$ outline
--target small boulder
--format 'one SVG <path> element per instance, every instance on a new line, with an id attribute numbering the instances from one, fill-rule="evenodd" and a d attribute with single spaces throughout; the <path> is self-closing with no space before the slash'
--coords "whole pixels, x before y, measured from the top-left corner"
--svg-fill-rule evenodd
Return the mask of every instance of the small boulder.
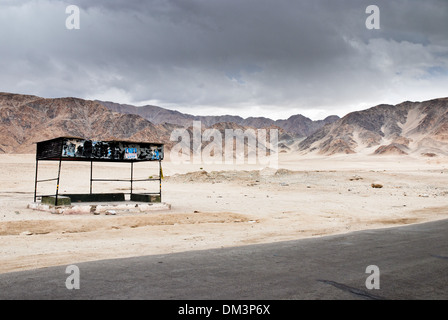
<path id="1" fill-rule="evenodd" d="M 383 185 L 380 183 L 379 183 L 375 182 L 377 183 L 372 183 L 371 186 L 373 188 L 383 188 Z"/>

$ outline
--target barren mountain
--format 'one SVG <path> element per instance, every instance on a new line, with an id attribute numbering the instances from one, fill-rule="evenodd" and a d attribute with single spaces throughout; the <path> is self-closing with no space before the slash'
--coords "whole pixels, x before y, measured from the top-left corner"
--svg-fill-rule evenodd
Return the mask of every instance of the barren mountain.
<path id="1" fill-rule="evenodd" d="M 265 128 L 264 135 L 260 135 L 264 132 L 259 129 L 240 125 L 233 122 L 221 122 L 208 127 L 202 126 L 200 130 L 201 136 L 195 139 L 195 132 L 198 128 L 192 126 L 185 128 L 190 137 L 190 149 L 195 151 L 194 139 L 201 143 L 201 149 L 196 149 L 204 154 L 213 156 L 218 147 L 224 155 L 227 147 L 234 152 L 233 157 L 261 154 L 257 151 L 266 152 L 262 155 L 269 155 L 272 149 L 276 147 L 271 145 L 271 129 L 276 130 L 279 144 L 279 151 L 284 150 L 281 146 L 289 143 L 290 135 L 286 133 L 283 129 L 273 126 Z"/>
<path id="2" fill-rule="evenodd" d="M 218 123 L 234 123 L 243 126 L 257 128 L 264 128 L 272 126 L 276 126 L 293 135 L 301 137 L 306 137 L 313 133 L 325 125 L 334 122 L 340 118 L 337 116 L 330 116 L 323 120 L 314 121 L 301 115 L 295 115 L 285 120 L 274 120 L 263 117 L 255 117 L 243 118 L 239 116 L 230 115 L 214 116 L 196 116 L 162 108 L 156 106 L 146 105 L 148 106 L 137 107 L 130 105 L 101 101 L 97 101 L 105 106 L 112 111 L 129 114 L 135 114 L 139 115 L 155 124 L 170 123 L 187 127 L 191 126 L 193 121 L 201 121 L 202 125 L 206 127 L 210 127 Z"/>
<path id="3" fill-rule="evenodd" d="M 334 115 L 333 116 L 329 116 L 323 120 L 314 121 L 308 118 L 301 115 L 295 115 L 290 117 L 286 120 L 279 120 L 275 121 L 274 125 L 283 128 L 287 132 L 298 134 L 304 137 L 308 136 L 315 132 L 327 124 L 333 123 L 339 119 L 339 117 Z"/>
<path id="4" fill-rule="evenodd" d="M 35 96 L 5 93 L 0 93 L 0 153 L 35 153 L 35 142 L 62 136 L 73 136 L 101 140 L 127 140 L 157 142 L 163 142 L 168 150 L 180 140 L 170 139 L 173 131 L 184 127 L 177 124 L 165 123 L 154 124 L 150 121 L 137 114 L 113 112 L 97 101 L 91 101 L 75 98 L 69 98 L 47 99 Z M 251 128 L 232 122 L 213 123 L 209 128 L 216 129 L 221 133 L 222 139 L 224 139 L 226 129 L 239 129 L 244 132 Z M 294 142 L 294 136 L 280 130 L 280 137 L 285 145 Z M 156 110 L 161 114 L 178 113 L 153 106 L 152 111 Z M 202 123 L 201 132 L 208 127 Z M 207 141 L 203 141 L 202 148 L 208 145 Z M 224 116 L 213 119 L 228 119 Z M 192 131 L 190 127 L 187 131 L 192 135 Z M 119 107 L 116 111 L 122 111 Z M 149 107 L 143 110 L 149 111 Z M 191 126 L 192 122 L 186 122 Z"/>
<path id="5" fill-rule="evenodd" d="M 168 130 L 163 126 L 156 126 L 142 117 L 135 115 L 115 113 L 109 110 L 99 103 L 75 98 L 46 99 L 33 96 L 28 96 L 5 93 L 0 93 L 0 153 L 31 153 L 35 151 L 35 142 L 62 136 L 77 136 L 92 139 L 113 140 L 111 139 L 132 140 L 137 138 L 149 141 L 158 141 L 165 140 L 168 135 Z"/>
<path id="6" fill-rule="evenodd" d="M 116 104 L 113 111 L 106 107 L 103 103 L 74 98 L 47 99 L 35 96 L 5 93 L 0 93 L 0 153 L 33 153 L 35 149 L 35 142 L 62 136 L 78 136 L 91 139 L 110 140 L 131 140 L 163 142 L 169 150 L 177 141 L 170 141 L 171 134 L 175 128 L 187 128 L 192 135 L 192 120 L 201 120 L 203 132 L 206 128 L 218 129 L 221 134 L 220 138 L 224 139 L 226 129 L 238 129 L 277 128 L 279 132 L 279 152 L 287 152 L 299 149 L 303 153 L 315 153 L 329 155 L 340 153 L 392 154 L 415 154 L 429 156 L 448 155 L 448 98 L 444 98 L 421 102 L 406 102 L 396 105 L 381 105 L 365 110 L 350 113 L 340 119 L 333 116 L 321 121 L 313 121 L 298 114 L 285 120 L 273 120 L 261 117 L 244 119 L 238 116 L 204 117 L 197 117 L 153 106 L 140 108 Z M 207 146 L 207 141 L 203 141 L 203 148 Z M 305 134 L 309 137 L 297 139 Z M 130 110 L 140 113 L 135 115 Z M 156 123 L 149 121 L 148 117 Z"/>
<path id="7" fill-rule="evenodd" d="M 405 155 L 410 154 L 439 154 L 448 155 L 448 97 L 421 102 L 406 102 L 396 105 L 381 105 L 365 110 L 350 113 L 333 123 L 325 126 L 308 137 L 299 144 L 299 150 L 305 153 L 312 152 L 327 155 L 340 153 L 395 154 Z"/>
<path id="8" fill-rule="evenodd" d="M 124 104 L 120 104 L 108 101 L 109 102 L 100 101 L 96 101 L 112 111 L 124 114 L 131 114 L 138 115 L 155 124 L 169 123 L 179 125 L 183 127 L 190 126 L 195 118 L 193 115 L 186 114 L 176 111 L 170 110 L 155 106 L 149 105 L 142 107 L 138 107 L 130 105 Z"/>

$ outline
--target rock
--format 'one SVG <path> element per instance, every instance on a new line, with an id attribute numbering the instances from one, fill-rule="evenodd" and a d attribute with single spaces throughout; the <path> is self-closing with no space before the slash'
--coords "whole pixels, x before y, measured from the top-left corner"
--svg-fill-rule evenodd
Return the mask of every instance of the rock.
<path id="1" fill-rule="evenodd" d="M 371 186 L 373 188 L 383 188 L 383 185 L 379 183 L 372 183 Z"/>
<path id="2" fill-rule="evenodd" d="M 422 153 L 421 155 L 425 157 L 437 157 L 437 154 L 429 152 L 427 153 Z"/>

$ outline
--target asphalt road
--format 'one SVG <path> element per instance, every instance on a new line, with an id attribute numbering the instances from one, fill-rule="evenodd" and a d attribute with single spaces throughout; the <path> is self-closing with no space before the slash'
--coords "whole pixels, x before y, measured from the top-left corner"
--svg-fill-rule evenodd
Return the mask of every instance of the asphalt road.
<path id="1" fill-rule="evenodd" d="M 268 244 L 179 253 L 166 255 L 158 255 L 80 263 L 73 262 L 79 269 L 79 289 L 67 289 L 66 280 L 71 274 L 66 273 L 66 265 L 28 271 L 0 274 L 0 299 L 153 299 L 234 300 L 341 299 L 448 299 L 448 220 L 403 227 L 355 232 L 349 234 Z M 366 273 L 366 268 L 373 264 L 379 268 L 379 283 L 379 289 L 367 289 L 366 279 L 373 274 Z"/>

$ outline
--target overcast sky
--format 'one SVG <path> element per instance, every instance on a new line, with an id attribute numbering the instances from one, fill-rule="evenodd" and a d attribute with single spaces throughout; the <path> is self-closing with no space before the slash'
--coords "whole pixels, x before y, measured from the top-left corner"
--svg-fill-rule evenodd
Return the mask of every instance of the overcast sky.
<path id="1" fill-rule="evenodd" d="M 316 120 L 332 114 L 342 115 L 383 103 L 395 104 L 406 100 L 419 101 L 448 96 L 448 0 L 156 0 L 75 0 L 67 1 L 45 0 L 0 0 L 0 91 L 37 95 L 48 98 L 59 97 L 74 97 L 105 100 L 136 105 L 150 104 L 198 115 L 234 114 L 246 117 L 259 115 L 282 120 L 299 113 Z M 66 29 L 66 8 L 69 4 L 80 7 L 80 29 Z M 367 8 L 372 3 L 380 9 L 380 30 L 366 28 Z"/>

